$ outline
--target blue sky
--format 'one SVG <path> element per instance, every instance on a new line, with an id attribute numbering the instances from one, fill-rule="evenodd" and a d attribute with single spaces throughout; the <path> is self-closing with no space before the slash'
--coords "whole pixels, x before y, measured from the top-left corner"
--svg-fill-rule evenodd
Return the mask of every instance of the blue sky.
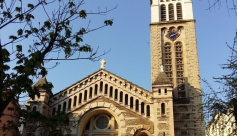
<path id="1" fill-rule="evenodd" d="M 104 15 L 89 15 L 87 20 L 83 20 L 79 19 L 74 22 L 73 29 L 77 30 L 84 25 L 85 27 L 89 20 L 91 20 L 90 27 L 91 28 L 102 25 L 104 19 L 113 19 L 114 23 L 113 25 L 88 34 L 84 36 L 84 43 L 89 44 L 95 48 L 99 47 L 99 54 L 109 50 L 111 52 L 101 57 L 107 62 L 106 67 L 107 70 L 140 86 L 148 90 L 151 90 L 150 69 L 150 34 L 149 30 L 150 16 L 150 0 L 102 0 L 98 1 L 92 0 L 86 0 L 86 2 L 81 9 L 85 9 L 87 11 L 102 11 L 117 6 L 116 9 Z M 206 79 L 217 89 L 218 84 L 214 84 L 212 77 L 218 77 L 225 73 L 227 73 L 220 68 L 220 64 L 225 63 L 231 51 L 226 47 L 226 42 L 232 45 L 236 29 L 236 18 L 233 11 L 227 11 L 226 4 L 223 0 L 220 6 L 208 10 L 208 2 L 203 0 L 200 1 L 196 0 L 193 3 L 194 17 L 196 20 L 196 32 L 198 49 L 200 72 L 201 78 Z M 95 62 L 87 60 L 80 60 L 78 61 L 60 61 L 60 65 L 53 69 L 50 69 L 47 77 L 48 81 L 52 82 L 54 86 L 53 93 L 60 91 L 83 78 L 98 70 L 100 67 L 99 61 Z M 0 34 L 2 41 L 7 37 L 9 32 L 15 32 L 15 27 L 1 31 Z M 41 12 L 36 12 L 36 16 L 45 17 Z M 27 47 L 31 42 L 31 40 L 23 42 Z M 53 64 L 49 62 L 48 67 L 51 67 Z M 205 88 L 205 84 L 202 84 L 202 88 Z"/>

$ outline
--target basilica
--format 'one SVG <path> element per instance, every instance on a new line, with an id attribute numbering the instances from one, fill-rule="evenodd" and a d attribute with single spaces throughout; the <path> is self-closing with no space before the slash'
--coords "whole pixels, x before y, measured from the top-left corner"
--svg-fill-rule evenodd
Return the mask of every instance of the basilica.
<path id="1" fill-rule="evenodd" d="M 106 70 L 105 60 L 100 60 L 101 66 L 97 71 L 92 71 L 91 74 L 61 91 L 55 94 L 47 90 L 40 90 L 40 96 L 33 100 L 29 98 L 28 105 L 34 110 L 36 110 L 47 116 L 55 115 L 58 111 L 66 113 L 70 120 L 70 126 L 68 130 L 64 131 L 64 135 L 69 136 L 204 136 L 205 132 L 202 108 L 199 107 L 202 103 L 200 82 L 199 75 L 199 68 L 195 29 L 195 21 L 193 17 L 192 2 L 189 0 L 150 0 L 151 16 L 150 28 L 151 58 L 151 90 L 147 90 L 117 75 L 111 71 Z M 47 80 L 43 76 L 35 85 L 46 84 Z M 40 136 L 45 132 L 39 129 L 33 135 Z M 25 135 L 31 128 L 30 124 L 26 124 Z"/>

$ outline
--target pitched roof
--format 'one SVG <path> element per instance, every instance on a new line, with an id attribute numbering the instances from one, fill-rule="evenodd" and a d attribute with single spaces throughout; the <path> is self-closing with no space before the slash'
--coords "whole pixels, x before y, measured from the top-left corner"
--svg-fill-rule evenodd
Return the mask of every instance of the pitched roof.
<path id="1" fill-rule="evenodd" d="M 5 102 L 0 96 L 0 106 L 1 104 L 0 109 L 0 119 L 1 117 L 2 114 L 1 114 L 10 102 L 10 100 L 8 98 Z"/>
<path id="2" fill-rule="evenodd" d="M 167 76 L 165 72 L 159 72 L 158 77 L 157 75 L 156 80 L 151 84 L 154 85 L 161 85 L 168 84 L 172 84 L 172 83 L 168 77 Z"/>
<path id="3" fill-rule="evenodd" d="M 33 85 L 36 86 L 46 84 L 48 83 L 46 77 L 45 76 L 41 78 Z"/>
<path id="4" fill-rule="evenodd" d="M 48 84 L 48 82 L 45 76 L 41 78 L 32 86 L 37 86 L 41 85 Z M 48 91 L 52 96 L 52 91 L 50 90 L 45 90 Z"/>

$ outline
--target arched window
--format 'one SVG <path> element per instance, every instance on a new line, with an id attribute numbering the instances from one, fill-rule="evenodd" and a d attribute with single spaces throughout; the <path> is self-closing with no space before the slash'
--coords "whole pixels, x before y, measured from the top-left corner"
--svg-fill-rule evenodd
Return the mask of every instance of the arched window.
<path id="1" fill-rule="evenodd" d="M 34 112 L 36 112 L 36 106 L 34 106 L 33 109 Z"/>
<path id="2" fill-rule="evenodd" d="M 142 102 L 141 105 L 141 114 L 144 114 L 144 102 Z"/>
<path id="3" fill-rule="evenodd" d="M 101 80 L 100 85 L 100 92 L 104 91 L 103 90 L 103 82 Z"/>
<path id="4" fill-rule="evenodd" d="M 130 97 L 130 107 L 132 110 L 133 106 L 133 97 Z"/>
<path id="5" fill-rule="evenodd" d="M 105 92 L 104 92 L 107 96 L 108 92 L 108 84 L 105 84 Z"/>
<path id="6" fill-rule="evenodd" d="M 64 102 L 63 105 L 63 112 L 66 112 L 66 102 Z"/>
<path id="7" fill-rule="evenodd" d="M 118 91 L 119 90 L 115 89 L 115 100 L 119 99 L 118 98 Z"/>
<path id="8" fill-rule="evenodd" d="M 168 5 L 169 9 L 169 20 L 174 20 L 174 8 L 173 4 L 170 4 Z"/>
<path id="9" fill-rule="evenodd" d="M 120 93 L 120 97 L 119 102 L 123 102 L 123 92 L 121 91 Z"/>
<path id="10" fill-rule="evenodd" d="M 165 136 L 165 132 L 163 132 L 163 136 Z"/>
<path id="11" fill-rule="evenodd" d="M 158 93 L 161 94 L 161 89 L 158 89 Z"/>
<path id="12" fill-rule="evenodd" d="M 85 90 L 84 95 L 84 101 L 88 100 L 87 99 L 87 90 Z"/>
<path id="13" fill-rule="evenodd" d="M 148 118 L 150 115 L 150 106 L 148 104 L 146 108 L 147 111 L 146 112 Z"/>
<path id="14" fill-rule="evenodd" d="M 77 98 L 77 96 L 74 96 L 74 101 L 73 106 L 76 106 Z"/>
<path id="15" fill-rule="evenodd" d="M 56 109 L 54 106 L 52 113 L 52 115 L 55 115 Z"/>
<path id="16" fill-rule="evenodd" d="M 177 14 L 177 18 L 178 20 L 183 19 L 182 16 L 182 7 L 181 3 L 177 3 L 176 6 Z"/>
<path id="17" fill-rule="evenodd" d="M 92 95 L 93 90 L 91 86 L 90 89 L 89 96 L 91 99 Z"/>
<path id="18" fill-rule="evenodd" d="M 68 101 L 68 109 L 71 109 L 71 104 L 72 100 L 71 97 Z"/>
<path id="19" fill-rule="evenodd" d="M 98 87 L 98 85 L 96 83 L 95 86 L 94 94 L 97 95 Z"/>
<path id="20" fill-rule="evenodd" d="M 82 93 L 80 93 L 79 96 L 79 104 L 81 104 L 82 100 Z"/>
<path id="21" fill-rule="evenodd" d="M 161 5 L 161 21 L 166 21 L 166 7 L 163 3 L 163 5 Z"/>
<path id="22" fill-rule="evenodd" d="M 58 115 L 61 111 L 61 105 L 59 103 L 58 108 Z"/>
<path id="23" fill-rule="evenodd" d="M 111 85 L 110 89 L 110 93 L 109 96 L 112 97 L 113 97 L 113 87 Z"/>
<path id="24" fill-rule="evenodd" d="M 164 93 L 167 94 L 167 89 L 166 90 L 165 88 Z"/>
<path id="25" fill-rule="evenodd" d="M 128 105 L 128 94 L 125 94 L 125 105 Z"/>
<path id="26" fill-rule="evenodd" d="M 140 100 L 136 99 L 136 109 L 134 110 L 139 111 L 139 101 Z"/>
<path id="27" fill-rule="evenodd" d="M 161 103 L 161 114 L 164 115 L 165 113 L 165 104 L 163 103 Z"/>

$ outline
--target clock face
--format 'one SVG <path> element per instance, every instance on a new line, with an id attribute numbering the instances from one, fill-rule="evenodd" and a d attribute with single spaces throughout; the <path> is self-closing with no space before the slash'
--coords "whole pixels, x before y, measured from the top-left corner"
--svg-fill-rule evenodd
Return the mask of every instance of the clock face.
<path id="1" fill-rule="evenodd" d="M 169 32 L 166 36 L 168 38 L 173 41 L 177 39 L 180 35 L 177 31 L 173 31 Z"/>
<path id="2" fill-rule="evenodd" d="M 175 40 L 177 38 L 177 34 L 175 32 L 171 32 L 170 34 L 169 32 L 169 38 L 173 40 Z"/>

